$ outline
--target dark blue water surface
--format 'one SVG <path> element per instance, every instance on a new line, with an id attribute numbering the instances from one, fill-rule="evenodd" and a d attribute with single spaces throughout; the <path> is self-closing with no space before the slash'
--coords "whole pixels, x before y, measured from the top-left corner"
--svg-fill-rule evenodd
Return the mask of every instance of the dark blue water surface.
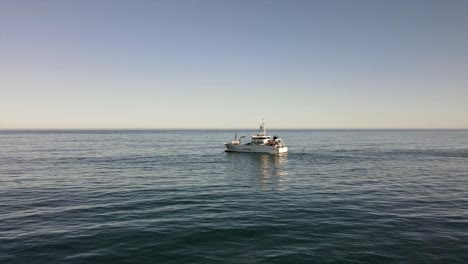
<path id="1" fill-rule="evenodd" d="M 225 153 L 223 143 L 233 138 L 233 131 L 168 131 L 0 131 L 0 263 L 468 263 L 468 131 L 276 131 L 290 148 L 287 156 Z"/>

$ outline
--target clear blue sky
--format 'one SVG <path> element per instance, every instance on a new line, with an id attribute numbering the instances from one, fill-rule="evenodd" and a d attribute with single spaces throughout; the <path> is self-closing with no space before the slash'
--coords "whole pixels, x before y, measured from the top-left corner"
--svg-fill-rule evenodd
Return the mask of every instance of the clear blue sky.
<path id="1" fill-rule="evenodd" d="M 270 127 L 279 128 L 468 128 L 468 0 L 357 1 L 222 1 L 189 0 L 185 1 L 72 1 L 0 0 L 0 128 L 256 128 L 261 118 L 266 118 Z"/>

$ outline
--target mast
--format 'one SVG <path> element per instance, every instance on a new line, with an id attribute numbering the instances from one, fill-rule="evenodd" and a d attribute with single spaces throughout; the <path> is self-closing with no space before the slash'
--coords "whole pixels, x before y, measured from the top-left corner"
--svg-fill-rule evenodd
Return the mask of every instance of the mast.
<path id="1" fill-rule="evenodd" d="M 261 122 L 260 127 L 261 135 L 265 136 L 266 134 L 265 124 L 265 120 L 263 118 L 262 120 L 262 124 Z"/>

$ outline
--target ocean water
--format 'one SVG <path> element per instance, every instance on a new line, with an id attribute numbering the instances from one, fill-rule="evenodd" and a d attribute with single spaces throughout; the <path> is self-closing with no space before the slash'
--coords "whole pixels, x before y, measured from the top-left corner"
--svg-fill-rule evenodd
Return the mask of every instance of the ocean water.
<path id="1" fill-rule="evenodd" d="M 287 156 L 257 154 L 225 153 L 223 143 L 233 138 L 233 131 L 0 131 L 0 263 L 468 263 L 468 131 L 306 131 L 276 131 L 290 148 Z M 247 131 L 238 134 L 250 135 Z"/>

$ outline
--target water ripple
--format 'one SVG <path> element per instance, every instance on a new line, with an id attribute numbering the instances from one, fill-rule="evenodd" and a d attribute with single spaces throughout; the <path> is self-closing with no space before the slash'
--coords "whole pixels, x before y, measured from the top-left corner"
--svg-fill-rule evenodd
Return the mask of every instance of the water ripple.
<path id="1" fill-rule="evenodd" d="M 291 152 L 285 156 L 224 153 L 220 142 L 233 135 L 224 131 L 101 131 L 61 132 L 0 133 L 0 263 L 318 263 L 468 263 L 468 143 L 466 131 L 283 131 Z M 175 145 L 180 140 L 186 144 Z"/>

